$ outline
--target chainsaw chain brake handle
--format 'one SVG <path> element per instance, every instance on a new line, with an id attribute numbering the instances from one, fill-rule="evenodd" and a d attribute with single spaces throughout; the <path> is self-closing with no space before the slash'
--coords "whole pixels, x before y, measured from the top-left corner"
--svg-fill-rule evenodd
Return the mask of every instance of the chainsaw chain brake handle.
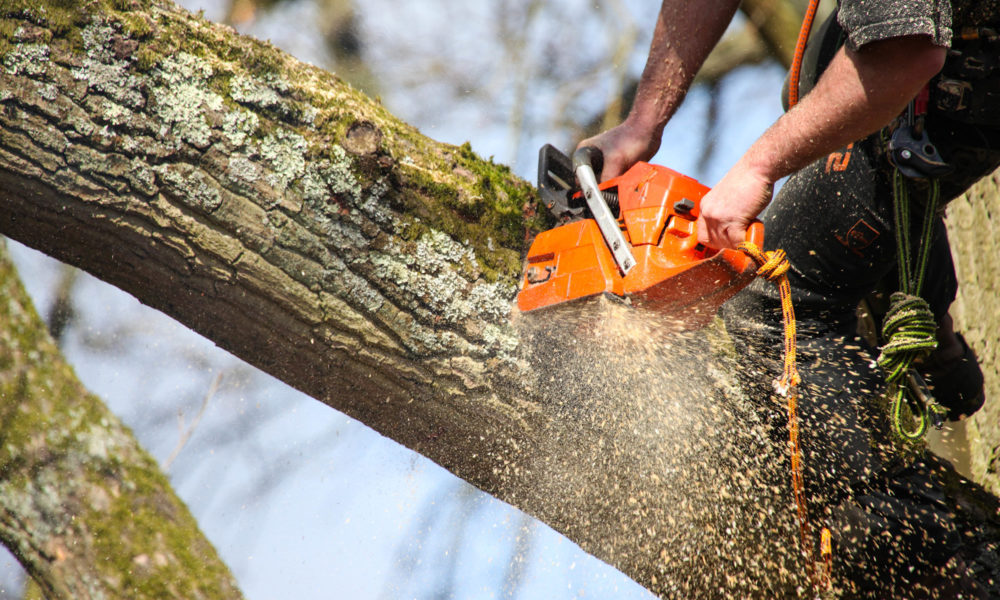
<path id="1" fill-rule="evenodd" d="M 572 162 L 569 157 L 550 144 L 546 144 L 539 150 L 538 173 L 538 187 L 542 201 L 552 214 L 561 222 L 573 221 L 585 217 L 586 205 L 582 197 L 573 197 L 580 190 L 576 183 Z"/>
<path id="2" fill-rule="evenodd" d="M 595 173 L 595 166 L 603 166 L 603 155 L 597 147 L 584 147 L 576 150 L 573 156 L 573 168 L 590 212 L 597 224 L 617 264 L 624 276 L 636 265 L 636 261 L 623 235 L 616 218 L 609 207 L 599 186 Z"/>

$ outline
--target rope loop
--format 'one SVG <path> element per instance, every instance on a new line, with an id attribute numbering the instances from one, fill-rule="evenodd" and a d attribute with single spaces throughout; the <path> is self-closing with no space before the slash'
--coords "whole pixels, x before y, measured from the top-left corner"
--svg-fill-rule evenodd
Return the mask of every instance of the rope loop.
<path id="1" fill-rule="evenodd" d="M 758 267 L 756 274 L 772 282 L 778 282 L 782 276 L 786 274 L 790 267 L 790 264 L 784 251 L 780 249 L 764 252 L 755 244 L 751 242 L 743 242 L 737 246 L 737 250 L 742 251 L 752 258 Z"/>
<path id="2" fill-rule="evenodd" d="M 902 440 L 917 441 L 925 434 L 929 416 L 937 423 L 942 421 L 944 409 L 931 397 L 924 399 L 915 394 L 910 388 L 907 376 L 914 361 L 925 356 L 937 347 L 935 318 L 926 301 L 919 296 L 896 291 L 890 298 L 891 303 L 883 324 L 883 338 L 887 340 L 876 361 L 886 375 L 888 386 L 887 394 L 891 402 L 891 414 L 893 430 Z M 904 402 L 909 404 L 915 425 L 909 429 L 904 425 Z"/>
<path id="3" fill-rule="evenodd" d="M 937 347 L 935 332 L 937 327 L 935 317 L 928 304 L 922 297 L 895 291 L 890 298 L 891 304 L 884 320 L 882 334 L 886 341 L 876 362 L 884 370 L 888 384 L 899 382 L 916 359 L 924 357 Z"/>

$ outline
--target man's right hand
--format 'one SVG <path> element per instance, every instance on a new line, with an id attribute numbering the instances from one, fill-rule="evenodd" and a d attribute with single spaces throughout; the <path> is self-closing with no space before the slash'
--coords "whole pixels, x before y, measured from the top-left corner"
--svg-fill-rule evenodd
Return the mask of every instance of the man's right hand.
<path id="1" fill-rule="evenodd" d="M 660 132 L 637 125 L 627 118 L 625 122 L 609 130 L 580 142 L 578 148 L 590 146 L 597 147 L 602 151 L 604 160 L 602 172 L 598 175 L 601 182 L 622 174 L 638 161 L 647 161 L 654 156 L 660 145 Z"/>

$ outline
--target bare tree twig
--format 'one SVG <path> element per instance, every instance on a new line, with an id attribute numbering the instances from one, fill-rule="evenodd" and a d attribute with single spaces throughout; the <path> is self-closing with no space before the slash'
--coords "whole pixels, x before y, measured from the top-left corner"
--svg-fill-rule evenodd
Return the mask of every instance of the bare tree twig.
<path id="1" fill-rule="evenodd" d="M 62 345 L 63 337 L 68 326 L 76 314 L 73 304 L 72 292 L 79 274 L 79 270 L 69 265 L 61 265 L 59 279 L 53 300 L 49 308 L 47 321 L 49 332 L 58 345 Z"/>
<path id="2" fill-rule="evenodd" d="M 189 426 L 185 426 L 183 412 L 178 412 L 178 423 L 180 434 L 177 444 L 172 452 L 164 462 L 161 468 L 165 472 L 169 471 L 170 467 L 179 454 L 190 439 L 202 418 L 211 399 L 217 391 L 221 382 L 222 374 L 218 373 L 210 386 L 194 419 Z"/>

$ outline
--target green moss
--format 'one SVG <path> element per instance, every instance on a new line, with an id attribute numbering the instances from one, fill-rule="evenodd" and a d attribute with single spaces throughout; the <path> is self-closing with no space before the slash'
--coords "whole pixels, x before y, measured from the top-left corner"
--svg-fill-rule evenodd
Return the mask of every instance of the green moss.
<path id="1" fill-rule="evenodd" d="M 72 543 L 85 542 L 87 561 L 104 576 L 98 577 L 103 595 L 134 598 L 190 597 L 235 597 L 232 576 L 200 533 L 191 514 L 170 489 L 169 483 L 150 456 L 142 451 L 132 435 L 93 395 L 86 393 L 57 350 L 19 282 L 13 267 L 0 247 L 0 292 L 6 300 L 0 304 L 0 413 L 0 467 L 1 505 L 32 525 L 30 543 L 16 536 L 2 541 L 15 552 L 32 575 L 45 583 L 51 569 L 47 559 L 37 563 L 38 554 L 32 546 L 46 547 L 49 539 Z M 84 555 L 76 545 L 67 552 Z"/>
<path id="2" fill-rule="evenodd" d="M 146 45 L 139 48 L 135 55 L 136 65 L 137 70 L 141 72 L 147 72 L 156 66 L 160 61 L 162 56 L 157 50 L 150 46 Z"/>
<path id="3" fill-rule="evenodd" d="M 0 18 L 0 43 L 5 44 L 0 47 L 0 55 L 4 54 L 7 50 L 17 31 L 20 26 L 19 22 L 12 19 L 4 18 Z"/>
<path id="4" fill-rule="evenodd" d="M 120 16 L 123 32 L 128 36 L 137 40 L 145 40 L 152 36 L 153 30 L 152 24 L 144 15 L 138 14 L 127 13 Z"/>
<path id="5" fill-rule="evenodd" d="M 89 2 L 80 2 L 76 0 L 8 0 L 0 11 L 0 17 L 10 17 L 24 19 L 49 31 L 53 37 L 66 40 L 74 50 L 82 50 L 84 44 L 79 30 L 93 21 L 96 15 L 102 15 L 105 20 L 117 28 L 126 36 L 139 40 L 147 39 L 153 35 L 152 25 L 141 11 L 148 11 L 151 4 L 149 0 L 93 0 Z M 0 52 L 5 51 L 4 47 L 0 45 Z M 5 34 L 2 39 L 9 39 Z"/>
<path id="6" fill-rule="evenodd" d="M 487 281 L 516 281 L 521 273 L 521 250 L 528 235 L 545 227 L 543 220 L 537 218 L 525 219 L 525 206 L 534 206 L 536 197 L 533 187 L 514 176 L 508 167 L 478 158 L 468 144 L 458 148 L 445 146 L 415 136 L 413 140 L 418 155 L 429 158 L 447 152 L 452 164 L 450 168 L 442 164 L 433 170 L 410 165 L 404 160 L 398 169 L 404 186 L 418 191 L 413 195 L 405 195 L 398 199 L 401 205 L 395 207 L 398 211 L 416 216 L 428 227 L 442 231 L 473 248 L 479 270 Z M 416 239 L 418 227 L 405 239 Z M 358 172 L 359 179 L 366 180 L 366 173 Z M 437 179 L 438 174 L 447 178 Z"/>
<path id="7" fill-rule="evenodd" d="M 231 578 L 219 562 L 205 555 L 214 552 L 200 535 L 193 517 L 172 494 L 165 494 L 163 490 L 169 489 L 169 482 L 148 458 L 143 465 L 130 465 L 127 475 L 131 490 L 113 499 L 107 510 L 91 510 L 84 517 L 94 541 L 93 551 L 109 573 L 121 578 L 120 590 L 129 597 L 156 598 L 194 595 L 194 590 L 205 593 L 203 583 Z M 96 481 L 95 486 L 108 487 L 108 481 Z M 178 578 L 177 573 L 184 573 L 183 578 Z"/>
<path id="8" fill-rule="evenodd" d="M 65 37 L 73 33 L 83 22 L 86 15 L 85 9 L 77 3 L 67 0 L 10 0 L 3 11 L 2 16 L 23 18 L 37 26 L 48 29 L 55 37 Z M 79 35 L 75 35 L 76 41 L 79 42 Z"/>

